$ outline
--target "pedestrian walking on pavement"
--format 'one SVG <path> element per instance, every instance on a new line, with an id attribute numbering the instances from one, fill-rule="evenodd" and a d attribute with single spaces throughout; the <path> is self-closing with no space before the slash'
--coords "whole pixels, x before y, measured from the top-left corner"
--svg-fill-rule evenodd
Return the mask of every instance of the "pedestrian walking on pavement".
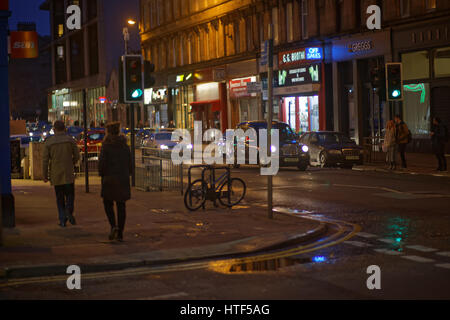
<path id="1" fill-rule="evenodd" d="M 439 117 L 433 117 L 433 123 L 431 131 L 432 147 L 435 154 L 438 160 L 438 166 L 437 171 L 447 171 L 447 163 L 445 155 L 445 151 L 446 145 L 448 141 L 448 128 L 444 125 Z"/>
<path id="2" fill-rule="evenodd" d="M 54 122 L 54 130 L 55 134 L 47 139 L 44 144 L 43 161 L 43 179 L 46 184 L 50 180 L 51 185 L 55 188 L 59 218 L 59 226 L 65 227 L 68 219 L 72 225 L 77 224 L 73 214 L 74 210 L 74 202 L 75 194 L 74 183 L 75 179 L 74 172 L 74 166 L 79 161 L 80 157 L 79 151 L 76 143 L 74 139 L 66 134 L 65 129 L 65 124 L 61 121 Z"/>
<path id="3" fill-rule="evenodd" d="M 396 141 L 398 150 L 400 154 L 402 165 L 402 166 L 405 170 L 407 168 L 406 155 L 406 148 L 411 139 L 411 137 L 409 129 L 405 122 L 403 121 L 399 115 L 395 115 L 396 133 Z"/>
<path id="4" fill-rule="evenodd" d="M 396 128 L 395 124 L 393 120 L 391 120 L 387 123 L 384 142 L 384 147 L 386 154 L 386 162 L 389 166 L 389 169 L 394 170 L 396 169 Z"/>
<path id="5" fill-rule="evenodd" d="M 132 170 L 131 153 L 127 143 L 126 137 L 120 134 L 120 122 L 115 122 L 107 125 L 106 129 L 107 133 L 103 143 L 99 160 L 99 172 L 102 182 L 101 195 L 103 199 L 104 207 L 111 229 L 109 240 L 114 240 L 123 241 L 123 234 L 126 218 L 126 201 L 131 198 L 130 178 Z M 117 224 L 114 209 L 114 202 L 116 203 L 117 211 Z"/>

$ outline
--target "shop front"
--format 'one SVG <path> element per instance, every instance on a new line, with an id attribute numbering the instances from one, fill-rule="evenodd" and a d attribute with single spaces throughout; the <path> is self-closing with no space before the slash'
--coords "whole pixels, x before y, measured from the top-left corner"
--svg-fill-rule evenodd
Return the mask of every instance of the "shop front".
<path id="1" fill-rule="evenodd" d="M 301 48 L 278 53 L 278 69 L 274 73 L 274 95 L 278 101 L 275 114 L 275 118 L 277 118 L 281 121 L 288 123 L 294 131 L 300 134 L 305 132 L 312 131 L 324 130 L 326 122 L 324 94 L 323 69 L 323 51 L 321 47 L 313 47 L 309 48 Z"/>
<path id="2" fill-rule="evenodd" d="M 371 137 L 381 136 L 387 120 L 389 120 L 391 111 L 386 101 L 385 91 L 378 88 L 370 75 L 377 71 L 380 76 L 380 87 L 384 86 L 384 64 L 392 61 L 391 44 L 391 31 L 379 31 L 343 37 L 332 41 L 331 46 L 332 57 L 334 130 L 344 133 L 361 145 Z"/>
<path id="3" fill-rule="evenodd" d="M 448 19 L 437 19 L 431 23 L 417 23 L 401 29 L 393 29 L 394 54 L 397 61 L 401 61 L 403 66 L 404 94 L 403 103 L 398 104 L 396 112 L 402 115 L 413 135 L 413 141 L 409 146 L 411 152 L 431 152 L 430 130 L 433 116 L 438 116 L 449 127 L 450 123 L 450 36 L 448 32 L 450 25 Z M 446 151 L 450 152 L 450 145 Z"/>
<path id="4" fill-rule="evenodd" d="M 249 93 L 247 89 L 247 83 L 254 83 L 258 80 L 256 76 L 250 76 L 252 77 L 239 78 L 230 80 L 228 84 L 231 113 L 231 127 L 234 128 L 240 123 L 247 121 L 259 120 L 259 100 L 260 98 L 257 93 Z"/>
<path id="5" fill-rule="evenodd" d="M 151 128 L 167 128 L 169 125 L 168 93 L 168 88 L 151 88 L 149 89 L 145 89 L 144 94 L 144 112 L 142 124 L 144 127 Z"/>
<path id="6" fill-rule="evenodd" d="M 222 130 L 227 129 L 226 96 L 226 84 L 222 81 L 224 78 L 222 69 L 208 69 L 204 70 L 195 71 L 169 76 L 169 87 L 172 93 L 172 99 L 174 114 L 174 120 L 177 128 L 194 129 L 194 121 L 202 121 L 204 129 L 215 128 Z"/>

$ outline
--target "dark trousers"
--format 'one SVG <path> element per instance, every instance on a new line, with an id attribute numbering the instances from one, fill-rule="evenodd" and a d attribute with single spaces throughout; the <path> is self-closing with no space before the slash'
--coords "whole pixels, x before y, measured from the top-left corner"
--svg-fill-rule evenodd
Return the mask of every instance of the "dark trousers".
<path id="1" fill-rule="evenodd" d="M 126 207 L 125 202 L 117 201 L 116 202 L 118 222 L 118 226 L 116 223 L 114 208 L 114 201 L 103 199 L 104 207 L 109 222 L 112 228 L 118 227 L 120 231 L 124 232 L 123 231 L 125 226 L 126 216 Z"/>
<path id="2" fill-rule="evenodd" d="M 447 163 L 445 155 L 445 144 L 443 143 L 439 143 L 438 145 L 434 145 L 433 147 L 435 151 L 436 157 L 438 160 L 438 170 L 441 170 L 446 171 L 447 169 Z"/>
<path id="3" fill-rule="evenodd" d="M 406 158 L 406 154 L 405 156 L 407 144 L 400 144 L 399 143 L 398 148 L 400 155 L 402 163 L 402 167 L 405 168 L 407 167 Z"/>
<path id="4" fill-rule="evenodd" d="M 54 186 L 55 190 L 58 210 L 60 223 L 66 224 L 67 220 L 67 212 L 73 215 L 74 209 L 74 199 L 75 197 L 74 184 L 67 184 L 65 185 Z"/>

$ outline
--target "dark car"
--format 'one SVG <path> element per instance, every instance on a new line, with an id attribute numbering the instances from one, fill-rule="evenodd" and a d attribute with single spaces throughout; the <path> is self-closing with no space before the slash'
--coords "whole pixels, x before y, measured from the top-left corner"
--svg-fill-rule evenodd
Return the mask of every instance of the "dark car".
<path id="1" fill-rule="evenodd" d="M 88 153 L 99 154 L 105 134 L 105 130 L 90 130 L 92 131 L 88 131 L 87 137 L 87 141 Z M 81 134 L 79 140 L 77 140 L 77 144 L 80 149 L 81 153 L 85 151 L 84 144 L 84 134 Z"/>
<path id="2" fill-rule="evenodd" d="M 351 168 L 356 164 L 363 164 L 363 148 L 359 146 L 352 140 L 343 133 L 326 131 L 320 131 L 318 132 L 308 132 L 303 134 L 300 138 L 300 142 L 308 146 L 310 155 L 310 162 L 311 166 L 316 165 L 323 167 L 338 165 L 345 168 Z"/>
<path id="3" fill-rule="evenodd" d="M 279 130 L 279 167 L 296 167 L 302 171 L 305 171 L 309 165 L 310 159 L 308 147 L 298 141 L 298 135 L 296 135 L 287 123 L 274 121 L 271 128 Z M 244 132 L 252 128 L 255 130 L 258 136 L 258 149 L 259 147 L 259 129 L 267 129 L 267 121 L 248 121 L 242 123 L 237 126 L 237 129 L 242 129 Z M 248 138 L 245 142 L 247 149 L 251 147 L 251 142 Z M 248 152 L 246 152 L 246 159 L 248 156 Z"/>

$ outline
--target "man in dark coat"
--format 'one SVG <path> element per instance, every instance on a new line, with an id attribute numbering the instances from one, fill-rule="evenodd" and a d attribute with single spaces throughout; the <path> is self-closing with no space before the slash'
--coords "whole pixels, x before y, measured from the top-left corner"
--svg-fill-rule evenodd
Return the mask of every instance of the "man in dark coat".
<path id="1" fill-rule="evenodd" d="M 445 155 L 445 147 L 448 139 L 447 134 L 448 134 L 447 129 L 442 122 L 440 118 L 436 117 L 433 120 L 433 124 L 431 132 L 431 135 L 433 151 L 435 153 L 438 160 L 438 171 L 447 171 L 447 163 Z"/>
<path id="2" fill-rule="evenodd" d="M 405 122 L 401 119 L 400 115 L 396 115 L 395 117 L 396 129 L 396 141 L 400 155 L 402 163 L 402 167 L 405 169 L 407 168 L 406 155 L 405 156 L 407 144 L 409 143 L 408 138 L 409 134 L 409 130 L 408 127 Z"/>
<path id="3" fill-rule="evenodd" d="M 120 134 L 120 123 L 116 122 L 107 125 L 107 134 L 103 143 L 99 160 L 99 174 L 102 179 L 102 186 L 101 195 L 103 199 L 105 211 L 111 226 L 111 232 L 109 236 L 109 240 L 117 240 L 122 241 L 126 217 L 126 209 L 125 202 L 130 199 L 131 195 L 130 180 L 131 170 L 131 153 L 125 137 Z M 114 202 L 116 201 L 118 221 L 117 225 L 114 210 Z"/>

